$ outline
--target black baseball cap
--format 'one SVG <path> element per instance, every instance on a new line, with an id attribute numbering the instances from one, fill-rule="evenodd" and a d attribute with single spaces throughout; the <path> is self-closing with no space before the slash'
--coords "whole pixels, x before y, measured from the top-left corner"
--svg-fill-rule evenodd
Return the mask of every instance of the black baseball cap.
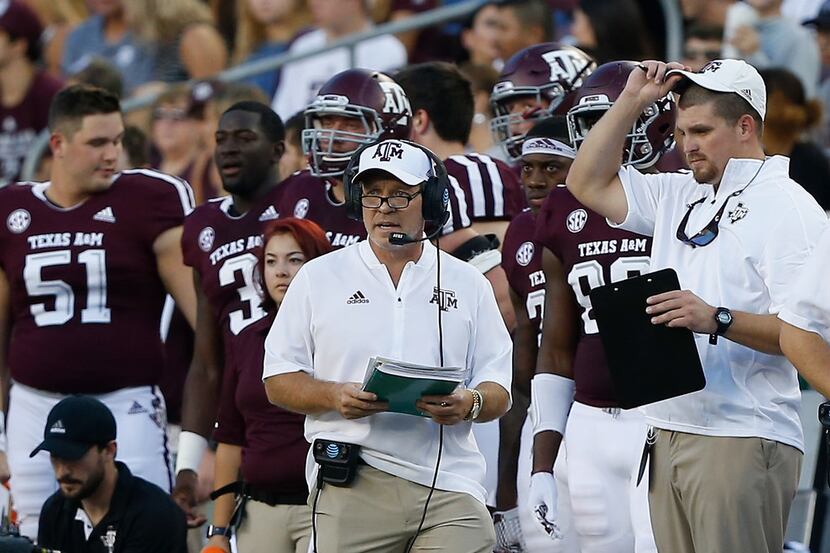
<path id="1" fill-rule="evenodd" d="M 44 431 L 44 440 L 31 452 L 30 457 L 34 457 L 39 451 L 47 451 L 59 458 L 69 460 L 76 460 L 84 456 L 91 446 L 105 444 L 116 439 L 116 423 L 111 411 L 100 401 L 89 396 L 75 395 L 63 399 L 53 407 L 48 416 Z"/>

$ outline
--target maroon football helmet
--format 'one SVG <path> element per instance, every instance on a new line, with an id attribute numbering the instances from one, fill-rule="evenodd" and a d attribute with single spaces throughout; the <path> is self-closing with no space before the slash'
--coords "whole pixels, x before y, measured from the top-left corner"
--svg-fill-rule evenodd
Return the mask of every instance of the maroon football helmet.
<path id="1" fill-rule="evenodd" d="M 391 138 L 408 139 L 412 114 L 409 102 L 402 88 L 388 76 L 380 72 L 361 69 L 350 69 L 337 74 L 322 86 L 315 99 L 304 112 L 305 122 L 302 139 L 304 153 L 309 157 L 310 171 L 314 176 L 339 176 L 343 174 L 353 153 L 361 146 L 378 140 Z M 354 118 L 357 130 L 345 130 L 327 127 L 325 121 L 326 116 L 336 116 Z"/>
<path id="2" fill-rule="evenodd" d="M 500 143 L 513 162 L 521 158 L 521 147 L 526 131 L 538 120 L 564 111 L 557 110 L 567 95 L 581 85 L 584 78 L 591 74 L 596 65 L 592 58 L 577 48 L 552 42 L 539 44 L 521 50 L 507 61 L 491 94 L 490 99 L 494 116 L 490 123 L 495 142 Z M 528 106 L 524 111 L 511 113 L 510 104 L 517 99 L 528 99 Z"/>
<path id="3" fill-rule="evenodd" d="M 592 127 L 613 104 L 622 92 L 631 72 L 637 68 L 637 63 L 628 61 L 616 61 L 604 64 L 597 68 L 577 92 L 574 99 L 574 104 L 567 113 L 567 119 L 570 137 L 574 147 L 578 149 Z M 674 134 L 676 110 L 670 94 L 645 108 L 627 136 L 623 154 L 623 164 L 632 166 L 638 169 L 646 169 L 654 166 L 663 154 L 674 146 Z"/>

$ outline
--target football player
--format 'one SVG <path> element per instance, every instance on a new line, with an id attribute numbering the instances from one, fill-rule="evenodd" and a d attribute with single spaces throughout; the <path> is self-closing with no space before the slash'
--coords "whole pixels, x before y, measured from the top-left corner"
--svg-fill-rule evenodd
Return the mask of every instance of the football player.
<path id="1" fill-rule="evenodd" d="M 263 223 L 278 218 L 278 163 L 284 151 L 284 129 L 282 121 L 267 105 L 258 102 L 244 101 L 233 105 L 221 115 L 215 137 L 214 159 L 227 195 L 201 205 L 186 219 L 181 246 L 186 264 L 193 266 L 197 301 L 195 359 L 185 384 L 182 428 L 176 466 L 176 485 L 172 495 L 186 511 L 190 526 L 198 526 L 205 520 L 191 511 L 195 503 L 196 472 L 206 448 L 215 421 L 220 384 L 226 360 L 243 330 L 264 317 L 254 276 Z"/>
<path id="2" fill-rule="evenodd" d="M 576 152 L 570 142 L 566 118 L 560 115 L 541 120 L 532 127 L 523 141 L 520 165 L 522 183 L 529 207 L 513 219 L 508 227 L 503 246 L 502 266 L 506 272 L 518 324 L 513 334 L 514 404 L 509 414 L 502 418 L 499 484 L 497 500 L 499 511 L 494 516 L 499 552 L 541 551 L 576 552 L 576 540 L 569 530 L 567 517 L 570 509 L 563 455 L 557 458 L 558 522 L 563 539 L 551 544 L 544 534 L 535 528 L 536 523 L 527 502 L 530 470 L 530 456 L 529 447 L 532 442 L 532 430 L 525 420 L 530 394 L 530 383 L 535 371 L 546 299 L 545 276 L 542 265 L 542 247 L 534 239 L 536 219 L 546 198 L 558 186 L 563 186 Z M 555 295 L 570 295 L 570 288 L 565 284 L 549 291 Z M 549 303 L 557 307 L 563 300 L 555 296 Z"/>
<path id="3" fill-rule="evenodd" d="M 550 42 L 535 45 L 521 50 L 507 61 L 494 87 L 490 98 L 494 116 L 491 120 L 491 129 L 495 142 L 502 146 L 508 159 L 514 164 L 521 158 L 521 144 L 526 132 L 539 120 L 554 114 L 565 114 L 569 107 L 569 93 L 580 87 L 596 66 L 592 58 L 577 48 Z"/>
<path id="4" fill-rule="evenodd" d="M 183 265 L 179 244 L 184 218 L 194 206 L 191 187 L 180 179 L 154 171 L 139 169 L 115 173 L 124 127 L 118 99 L 107 91 L 84 86 L 72 86 L 56 94 L 49 112 L 50 146 L 53 156 L 50 182 L 14 184 L 0 190 L 0 325 L 0 373 L 4 392 L 12 381 L 8 405 L 8 456 L 14 501 L 24 534 L 35 536 L 42 502 L 58 488 L 46 452 L 29 459 L 29 453 L 41 441 L 47 413 L 59 400 L 69 394 L 93 394 L 111 409 L 125 438 L 119 441 L 119 457 L 138 475 L 169 491 L 172 477 L 167 448 L 165 403 L 157 386 L 164 365 L 159 325 L 166 290 L 170 292 L 192 326 L 195 321 L 195 301 L 190 270 Z M 5 455 L 0 452 L 0 466 L 5 466 Z"/>
<path id="5" fill-rule="evenodd" d="M 544 247 L 543 266 L 546 282 L 546 311 L 535 376 L 531 383 L 530 417 L 534 431 L 533 462 L 529 502 L 543 528 L 554 538 L 558 524 L 556 470 L 552 470 L 561 450 L 567 448 L 567 480 L 570 497 L 572 525 L 584 553 L 656 552 L 649 516 L 646 479 L 637 486 L 640 461 L 647 434 L 647 425 L 639 411 L 619 409 L 588 295 L 593 288 L 645 273 L 649 268 L 651 239 L 612 227 L 603 218 L 579 203 L 564 186 L 555 188 L 546 200 L 537 219 L 535 240 Z M 611 62 L 598 67 L 579 89 L 567 117 L 571 140 L 577 149 L 592 126 L 618 98 L 636 64 L 629 62 Z M 624 164 L 643 170 L 652 169 L 662 155 L 673 146 L 675 111 L 672 100 L 667 96 L 645 109 L 629 133 L 622 154 Z"/>
<path id="6" fill-rule="evenodd" d="M 277 207 L 281 217 L 308 218 L 322 227 L 334 248 L 339 248 L 364 240 L 367 234 L 362 223 L 348 218 L 346 214 L 343 175 L 353 153 L 361 146 L 386 138 L 408 138 L 411 121 L 411 110 L 406 96 L 400 86 L 383 73 L 361 69 L 351 69 L 337 74 L 321 87 L 316 98 L 304 112 L 306 124 L 302 134 L 303 149 L 309 160 L 309 169 L 297 172 L 286 178 L 280 185 L 281 199 Z"/>

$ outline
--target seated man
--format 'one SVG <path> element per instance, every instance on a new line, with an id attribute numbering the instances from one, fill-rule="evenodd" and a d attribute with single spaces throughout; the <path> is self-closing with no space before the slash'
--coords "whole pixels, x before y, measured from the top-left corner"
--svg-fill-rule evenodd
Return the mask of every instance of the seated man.
<path id="1" fill-rule="evenodd" d="M 125 464 L 116 461 L 116 424 L 112 412 L 102 403 L 90 396 L 68 396 L 55 405 L 49 413 L 44 431 L 44 440 L 30 455 L 48 450 L 60 489 L 45 502 L 40 515 L 38 546 L 68 553 L 106 552 L 155 553 L 160 552 L 187 553 L 185 516 L 167 494 L 155 485 L 133 475 Z"/>

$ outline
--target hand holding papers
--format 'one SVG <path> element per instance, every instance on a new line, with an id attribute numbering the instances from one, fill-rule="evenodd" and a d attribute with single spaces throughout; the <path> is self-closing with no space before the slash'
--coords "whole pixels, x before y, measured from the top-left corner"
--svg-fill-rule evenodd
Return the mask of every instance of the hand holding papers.
<path id="1" fill-rule="evenodd" d="M 388 411 L 427 417 L 417 409 L 416 403 L 422 396 L 451 394 L 466 378 L 467 370 L 456 367 L 437 367 L 420 365 L 373 356 L 369 361 L 363 385 L 363 390 L 376 394 L 379 401 L 389 402 Z"/>

